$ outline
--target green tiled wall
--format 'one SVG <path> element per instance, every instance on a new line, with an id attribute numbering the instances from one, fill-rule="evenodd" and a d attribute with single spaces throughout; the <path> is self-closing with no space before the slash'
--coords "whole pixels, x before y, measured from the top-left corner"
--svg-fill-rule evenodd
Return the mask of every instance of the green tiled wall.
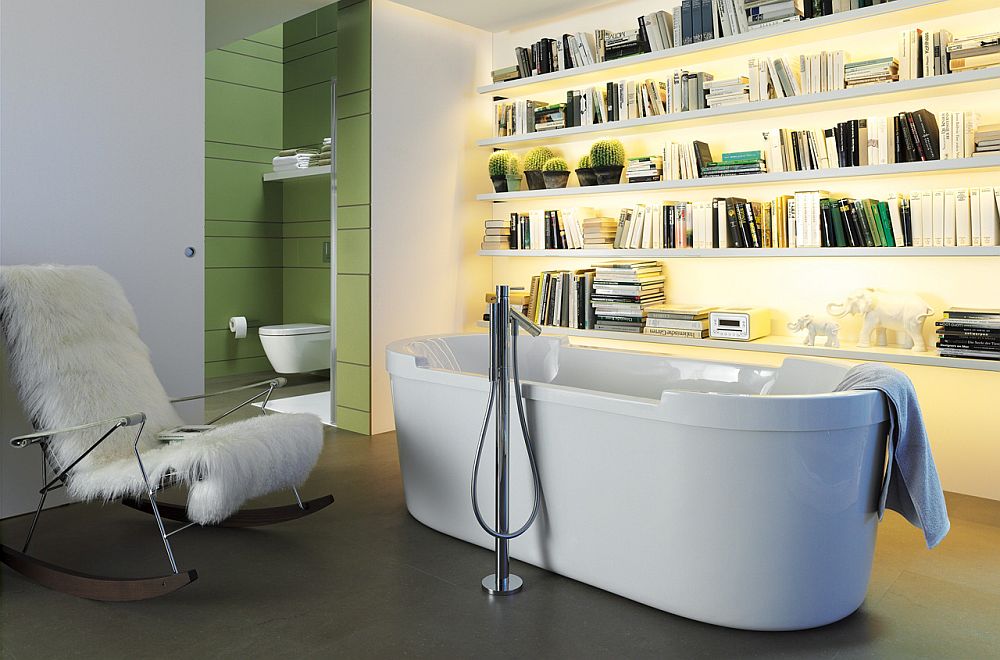
<path id="1" fill-rule="evenodd" d="M 206 55 L 206 374 L 210 376 L 244 373 L 269 369 L 256 335 L 237 342 L 224 326 L 230 315 L 243 314 L 262 324 L 301 322 L 330 323 L 330 263 L 323 258 L 330 241 L 330 181 L 322 177 L 262 185 L 261 174 L 271 169 L 270 161 L 277 149 L 316 145 L 331 133 L 331 78 L 338 77 L 337 100 L 338 235 L 337 418 L 340 427 L 364 433 L 370 431 L 370 77 L 371 20 L 369 0 L 343 0 Z"/>

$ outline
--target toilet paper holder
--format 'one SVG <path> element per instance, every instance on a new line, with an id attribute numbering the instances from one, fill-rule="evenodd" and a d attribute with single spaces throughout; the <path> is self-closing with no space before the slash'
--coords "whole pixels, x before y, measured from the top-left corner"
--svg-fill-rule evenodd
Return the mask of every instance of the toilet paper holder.
<path id="1" fill-rule="evenodd" d="M 242 339 L 246 337 L 248 328 L 252 325 L 259 325 L 259 322 L 255 319 L 248 320 L 246 317 L 240 316 L 234 316 L 229 318 L 229 330 L 234 334 L 236 339 Z"/>

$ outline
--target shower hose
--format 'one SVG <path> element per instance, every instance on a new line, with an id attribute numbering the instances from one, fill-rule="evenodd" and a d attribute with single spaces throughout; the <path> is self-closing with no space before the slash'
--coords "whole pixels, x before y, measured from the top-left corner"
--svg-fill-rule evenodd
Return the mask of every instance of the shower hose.
<path id="1" fill-rule="evenodd" d="M 488 402 L 479 439 L 471 485 L 471 496 L 474 513 L 479 524 L 488 534 L 497 539 L 509 540 L 518 537 L 527 531 L 533 523 L 538 513 L 541 496 L 540 480 L 523 405 L 518 368 L 517 342 L 519 325 L 515 322 L 512 326 L 511 347 L 513 365 L 512 370 L 518 415 L 532 475 L 534 496 L 532 510 L 527 520 L 522 527 L 511 533 L 503 533 L 490 527 L 483 517 L 478 505 L 477 488 L 478 475 L 482 452 L 488 428 L 490 416 L 493 409 L 498 387 L 507 387 L 508 383 L 496 379 L 492 380 Z"/>

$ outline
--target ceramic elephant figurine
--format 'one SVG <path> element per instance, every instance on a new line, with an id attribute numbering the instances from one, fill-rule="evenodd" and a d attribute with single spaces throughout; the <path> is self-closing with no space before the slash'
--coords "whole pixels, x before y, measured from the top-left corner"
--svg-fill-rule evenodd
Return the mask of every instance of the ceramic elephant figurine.
<path id="1" fill-rule="evenodd" d="M 918 295 L 907 293 L 893 293 L 871 288 L 855 291 L 842 303 L 831 303 L 827 305 L 827 312 L 836 318 L 841 318 L 849 314 L 862 315 L 863 323 L 857 347 L 869 347 L 871 335 L 875 330 L 877 346 L 887 346 L 886 329 L 897 331 L 900 344 L 906 348 L 921 352 L 926 350 L 922 329 L 925 319 L 935 311 Z"/>
<path id="2" fill-rule="evenodd" d="M 795 333 L 806 329 L 807 333 L 804 342 L 805 345 L 814 346 L 816 336 L 818 335 L 827 337 L 825 345 L 829 347 L 839 347 L 839 324 L 834 321 L 827 319 L 820 319 L 816 318 L 811 315 L 804 315 L 795 321 L 787 324 L 788 329 Z"/>

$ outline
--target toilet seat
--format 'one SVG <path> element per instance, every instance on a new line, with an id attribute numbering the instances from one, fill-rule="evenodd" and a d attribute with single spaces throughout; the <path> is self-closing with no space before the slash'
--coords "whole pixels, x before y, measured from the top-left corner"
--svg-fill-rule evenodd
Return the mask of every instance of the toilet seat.
<path id="1" fill-rule="evenodd" d="M 283 336 L 304 335 L 330 333 L 330 326 L 326 325 L 307 323 L 294 323 L 290 324 L 262 326 L 258 329 L 258 334 L 262 336 Z"/>

